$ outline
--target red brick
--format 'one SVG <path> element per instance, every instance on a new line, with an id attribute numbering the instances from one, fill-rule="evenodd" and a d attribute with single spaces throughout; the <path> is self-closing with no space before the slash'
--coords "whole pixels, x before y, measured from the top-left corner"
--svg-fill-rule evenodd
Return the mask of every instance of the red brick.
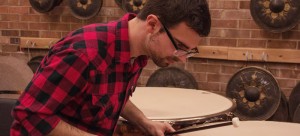
<path id="1" fill-rule="evenodd" d="M 41 21 L 42 22 L 50 22 L 55 23 L 60 22 L 60 16 L 56 15 L 42 15 L 41 17 L 40 15 Z"/>
<path id="2" fill-rule="evenodd" d="M 279 39 L 281 35 L 280 33 L 275 33 L 269 32 L 265 30 L 252 30 L 251 33 L 251 38 L 268 38 L 275 39 Z"/>
<path id="3" fill-rule="evenodd" d="M 194 67 L 194 71 L 197 72 L 201 72 L 216 73 L 220 73 L 221 69 L 220 65 L 216 65 L 204 64 L 195 64 Z"/>
<path id="4" fill-rule="evenodd" d="M 9 22 L 9 28 L 12 29 L 17 29 L 28 30 L 28 23 L 16 22 Z"/>
<path id="5" fill-rule="evenodd" d="M 8 37 L 0 36 L 0 43 L 5 44 L 9 44 L 10 42 L 10 38 Z"/>
<path id="6" fill-rule="evenodd" d="M 248 1 L 240 1 L 240 9 L 250 9 L 250 2 Z"/>
<path id="7" fill-rule="evenodd" d="M 279 77 L 282 78 L 296 79 L 300 79 L 300 70 L 285 69 L 280 69 L 279 72 Z"/>
<path id="8" fill-rule="evenodd" d="M 211 25 L 213 26 L 211 27 L 220 28 L 237 28 L 238 26 L 238 21 L 236 20 L 213 20 Z"/>
<path id="9" fill-rule="evenodd" d="M 52 11 L 49 12 L 50 15 L 54 15 L 58 16 L 63 15 L 71 15 L 71 11 L 69 7 L 67 6 L 59 6 L 55 7 Z"/>
<path id="10" fill-rule="evenodd" d="M 10 44 L 14 44 L 19 45 L 20 43 L 20 38 L 10 38 Z"/>
<path id="11" fill-rule="evenodd" d="M 96 16 L 92 18 L 85 21 L 87 23 L 85 24 L 99 23 L 103 22 L 103 23 L 107 22 L 107 17 L 100 16 Z"/>
<path id="12" fill-rule="evenodd" d="M 259 48 L 266 48 L 266 45 L 267 41 L 265 40 L 261 40 L 245 39 L 239 39 L 238 42 L 238 47 L 244 47 Z"/>
<path id="13" fill-rule="evenodd" d="M 231 77 L 231 75 L 219 74 L 207 74 L 207 81 L 210 82 L 226 83 L 228 82 Z"/>
<path id="14" fill-rule="evenodd" d="M 284 40 L 285 39 L 289 39 L 300 40 L 300 31 L 290 31 L 286 32 L 282 34 Z"/>
<path id="15" fill-rule="evenodd" d="M 8 12 L 8 7 L 4 6 L 0 6 L 0 14 L 7 14 Z"/>
<path id="16" fill-rule="evenodd" d="M 83 21 L 73 16 L 69 16 L 71 15 L 67 16 L 61 16 L 61 22 L 70 23 L 80 23 Z"/>
<path id="17" fill-rule="evenodd" d="M 30 2 L 28 1 L 30 0 L 20 0 L 20 5 L 23 6 L 31 6 Z"/>
<path id="18" fill-rule="evenodd" d="M 200 90 L 209 91 L 213 91 L 220 92 L 220 83 L 216 83 L 204 82 L 198 82 L 199 91 Z"/>
<path id="19" fill-rule="evenodd" d="M 143 76 L 149 77 L 156 71 L 152 70 L 144 69 L 141 74 Z"/>
<path id="20" fill-rule="evenodd" d="M 0 29 L 8 29 L 8 22 L 0 22 Z"/>
<path id="21" fill-rule="evenodd" d="M 103 6 L 101 7 L 117 7 L 117 3 L 116 5 L 115 0 L 103 0 Z"/>
<path id="22" fill-rule="evenodd" d="M 198 72 L 196 73 L 192 73 L 193 76 L 197 82 L 206 82 L 207 80 L 207 74 L 203 72 Z"/>
<path id="23" fill-rule="evenodd" d="M 8 8 L 8 12 L 10 13 L 19 14 L 28 14 L 29 12 L 29 7 L 14 6 L 12 6 Z"/>
<path id="24" fill-rule="evenodd" d="M 118 17 L 107 17 L 107 22 L 112 21 L 118 20 L 120 18 Z"/>
<path id="25" fill-rule="evenodd" d="M 2 30 L 2 36 L 19 36 L 19 34 L 20 34 L 18 30 Z"/>
<path id="26" fill-rule="evenodd" d="M 209 5 L 210 9 L 238 9 L 238 5 L 239 5 L 238 1 L 209 1 Z"/>
<path id="27" fill-rule="evenodd" d="M 223 10 L 212 9 L 211 11 L 210 9 L 211 18 L 214 19 L 220 19 L 221 17 L 221 13 L 222 15 Z"/>
<path id="28" fill-rule="evenodd" d="M 217 46 L 221 46 L 232 47 L 236 47 L 237 45 L 237 41 L 236 39 L 232 39 L 218 38 L 210 38 L 210 45 Z"/>
<path id="29" fill-rule="evenodd" d="M 140 87 L 145 87 L 149 78 L 147 77 L 141 76 L 138 80 L 137 86 Z"/>
<path id="30" fill-rule="evenodd" d="M 292 41 L 276 40 L 268 40 L 267 43 L 267 47 L 270 48 L 285 49 L 297 49 L 297 43 L 296 41 Z"/>
<path id="31" fill-rule="evenodd" d="M 37 15 L 24 14 L 20 16 L 22 18 L 20 20 L 24 22 L 36 22 L 34 23 L 40 22 L 40 17 L 41 16 Z"/>
<path id="32" fill-rule="evenodd" d="M 262 29 L 252 20 L 239 20 L 239 28 L 244 29 Z"/>
<path id="33" fill-rule="evenodd" d="M 61 37 L 61 32 L 47 31 L 40 31 L 40 37 L 43 38 L 61 38 L 62 36 Z"/>
<path id="34" fill-rule="evenodd" d="M 37 31 L 29 31 L 21 30 L 21 36 L 24 37 L 39 37 L 39 32 Z"/>
<path id="35" fill-rule="evenodd" d="M 47 23 L 29 23 L 29 26 L 30 30 L 50 30 L 50 25 Z"/>
<path id="36" fill-rule="evenodd" d="M 71 31 L 81 28 L 82 26 L 83 28 L 83 24 L 70 24 L 71 29 L 70 27 Z"/>
<path id="37" fill-rule="evenodd" d="M 14 6 L 19 5 L 20 5 L 20 0 L 8 0 L 8 5 Z"/>
<path id="38" fill-rule="evenodd" d="M 19 21 L 20 15 L 14 14 L 2 14 L 0 18 L 0 21 Z"/>
<path id="39" fill-rule="evenodd" d="M 234 38 L 250 38 L 250 31 L 248 30 L 244 30 L 228 29 L 224 29 L 226 30 L 221 30 L 220 33 L 221 37 Z"/>
<path id="40" fill-rule="evenodd" d="M 224 10 L 222 13 L 221 18 L 230 20 L 231 19 L 252 19 L 251 15 L 250 14 L 249 10 Z"/>
<path id="41" fill-rule="evenodd" d="M 277 79 L 278 83 L 281 89 L 282 88 L 292 88 L 296 86 L 296 81 L 293 79 Z"/>
<path id="42" fill-rule="evenodd" d="M 5 52 L 17 52 L 19 48 L 17 47 L 19 46 L 7 44 L 6 45 L 2 45 L 2 51 Z"/>
<path id="43" fill-rule="evenodd" d="M 55 23 L 51 23 L 50 26 L 50 30 L 54 31 L 55 30 L 66 31 L 70 31 L 70 25 L 69 24 Z"/>
<path id="44" fill-rule="evenodd" d="M 8 0 L 1 0 L 0 3 L 0 5 L 8 5 Z"/>
<path id="45" fill-rule="evenodd" d="M 148 60 L 147 65 L 145 68 L 152 70 L 156 70 L 158 68 L 154 63 L 152 60 Z"/>
<path id="46" fill-rule="evenodd" d="M 280 76 L 280 70 L 275 68 L 269 68 L 267 64 L 268 70 L 275 78 L 281 77 Z"/>
<path id="47" fill-rule="evenodd" d="M 240 67 L 229 65 L 222 65 L 221 68 L 221 73 L 225 74 L 229 74 L 233 75 L 234 74 L 240 70 Z"/>
<path id="48" fill-rule="evenodd" d="M 275 69 L 296 69 L 297 68 L 297 64 L 285 63 L 268 63 L 268 65 L 266 65 L 270 68 Z"/>
<path id="49" fill-rule="evenodd" d="M 61 32 L 61 36 L 64 37 L 70 33 L 69 31 L 67 32 Z"/>

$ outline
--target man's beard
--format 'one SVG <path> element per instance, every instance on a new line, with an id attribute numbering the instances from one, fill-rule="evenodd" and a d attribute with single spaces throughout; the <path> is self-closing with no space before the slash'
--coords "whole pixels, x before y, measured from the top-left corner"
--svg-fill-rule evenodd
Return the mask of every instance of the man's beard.
<path id="1" fill-rule="evenodd" d="M 170 65 L 170 62 L 167 61 L 177 62 L 181 60 L 177 57 L 173 56 L 168 56 L 164 58 L 158 57 L 160 56 L 156 53 L 152 51 L 149 51 L 149 56 L 156 65 L 160 67 L 166 67 Z"/>
<path id="2" fill-rule="evenodd" d="M 160 57 L 160 54 L 156 53 L 158 52 L 155 52 L 148 47 L 152 45 L 150 44 L 157 44 L 159 43 L 157 37 L 159 35 L 153 35 L 150 39 L 148 44 L 146 44 L 146 50 L 148 50 L 148 55 L 157 66 L 162 67 L 166 67 L 170 65 L 168 61 L 168 60 L 170 61 L 177 62 L 181 60 L 177 57 L 173 56 L 168 56 L 164 58 Z"/>

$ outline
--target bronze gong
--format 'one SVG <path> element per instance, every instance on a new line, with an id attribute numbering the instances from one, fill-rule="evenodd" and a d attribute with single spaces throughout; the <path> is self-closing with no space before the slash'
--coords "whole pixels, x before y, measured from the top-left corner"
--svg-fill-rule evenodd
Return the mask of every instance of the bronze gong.
<path id="1" fill-rule="evenodd" d="M 36 12 L 45 13 L 51 11 L 54 7 L 59 5 L 62 1 L 63 0 L 29 0 L 30 3 L 34 10 L 38 11 Z"/>
<path id="2" fill-rule="evenodd" d="M 269 31 L 278 33 L 287 31 L 291 29 L 297 25 L 299 21 L 300 17 L 300 4 L 299 0 L 251 0 L 250 6 L 251 14 L 254 20 L 257 24 L 259 26 Z"/>
<path id="3" fill-rule="evenodd" d="M 299 122 L 300 124 L 300 82 L 298 82 L 296 86 L 293 89 L 289 97 L 289 112 L 293 122 Z M 298 108 L 298 112 L 296 112 L 297 110 Z"/>
<path id="4" fill-rule="evenodd" d="M 243 68 L 233 75 L 233 76 L 228 83 L 226 90 L 227 97 L 232 98 L 236 103 L 237 107 L 235 112 L 233 113 L 237 116 L 242 120 L 265 120 L 271 117 L 276 111 L 280 103 L 281 96 L 281 92 L 277 82 L 270 72 L 262 68 L 253 66 L 251 67 L 247 67 Z"/>
<path id="5" fill-rule="evenodd" d="M 97 15 L 101 9 L 102 8 L 103 0 L 69 0 L 69 5 L 71 12 L 76 18 L 83 19 L 89 19 Z"/>
<path id="6" fill-rule="evenodd" d="M 122 0 L 115 0 L 115 2 L 121 9 L 122 7 Z"/>
<path id="7" fill-rule="evenodd" d="M 139 11 L 143 8 L 147 1 L 148 0 L 122 0 L 122 9 L 126 12 L 133 13 L 137 13 L 135 14 L 139 13 Z"/>
<path id="8" fill-rule="evenodd" d="M 195 78 L 194 78 L 192 74 L 185 70 L 177 67 L 167 67 L 165 68 L 161 68 L 155 71 L 149 78 L 146 84 L 146 86 L 155 87 L 170 87 L 183 88 L 194 89 L 198 89 L 198 85 Z"/>

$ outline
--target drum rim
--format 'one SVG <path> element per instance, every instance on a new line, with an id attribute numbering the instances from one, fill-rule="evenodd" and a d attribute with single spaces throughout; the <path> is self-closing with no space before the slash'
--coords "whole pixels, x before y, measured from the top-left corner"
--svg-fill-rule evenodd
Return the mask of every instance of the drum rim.
<path id="1" fill-rule="evenodd" d="M 229 108 L 223 111 L 218 112 L 213 114 L 208 115 L 204 115 L 191 117 L 181 118 L 163 119 L 152 119 L 148 117 L 147 118 L 153 121 L 166 122 L 173 124 L 194 124 L 200 122 L 205 119 L 222 115 L 231 114 L 236 108 L 236 104 L 234 100 L 225 96 L 215 93 L 203 90 L 191 89 L 182 88 L 166 87 L 135 87 L 138 88 L 170 88 L 179 89 L 194 90 L 206 92 L 213 93 L 215 95 L 217 95 L 223 97 L 223 98 L 228 100 L 233 104 Z M 127 120 L 121 117 L 119 119 L 120 122 L 128 122 Z"/>

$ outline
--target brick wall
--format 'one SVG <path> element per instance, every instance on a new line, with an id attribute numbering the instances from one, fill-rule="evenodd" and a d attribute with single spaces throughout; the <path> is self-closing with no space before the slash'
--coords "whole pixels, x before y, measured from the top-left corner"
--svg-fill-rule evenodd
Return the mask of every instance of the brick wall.
<path id="1" fill-rule="evenodd" d="M 87 24 L 98 22 L 105 22 L 117 19 L 125 13 L 115 4 L 114 0 L 104 0 L 103 6 L 99 14 L 94 18 L 87 20 L 81 20 L 74 17 L 67 6 L 68 0 L 64 0 L 61 4 L 48 13 L 44 14 L 39 13 L 32 9 L 28 0 L 0 0 L 0 54 L 5 55 L 13 55 L 22 58 L 29 59 L 27 50 L 20 51 L 18 46 L 20 43 L 20 37 L 55 38 L 60 38 L 70 31 Z M 256 25 L 251 16 L 249 8 L 249 4 L 250 0 L 209 0 L 212 17 L 212 28 L 210 36 L 203 39 L 202 45 L 207 45 L 237 47 L 262 48 L 293 49 L 298 50 L 300 45 L 300 24 L 290 31 L 282 33 L 272 33 L 262 29 Z M 225 94 L 226 87 L 227 83 L 234 73 L 238 71 L 242 66 L 246 64 L 245 62 L 218 60 L 195 58 L 190 58 L 187 64 L 177 64 L 175 65 L 184 68 L 192 73 L 197 80 L 200 89 L 216 92 L 221 94 Z M 300 64 L 272 63 L 267 63 L 247 62 L 248 66 L 262 66 L 267 65 L 276 79 L 284 93 L 288 96 L 300 78 Z M 149 65 L 145 68 L 139 81 L 139 86 L 144 86 L 151 74 L 158 68 L 149 60 Z M 31 50 L 29 55 L 34 56 L 40 54 L 44 54 L 48 51 L 40 50 Z"/>

